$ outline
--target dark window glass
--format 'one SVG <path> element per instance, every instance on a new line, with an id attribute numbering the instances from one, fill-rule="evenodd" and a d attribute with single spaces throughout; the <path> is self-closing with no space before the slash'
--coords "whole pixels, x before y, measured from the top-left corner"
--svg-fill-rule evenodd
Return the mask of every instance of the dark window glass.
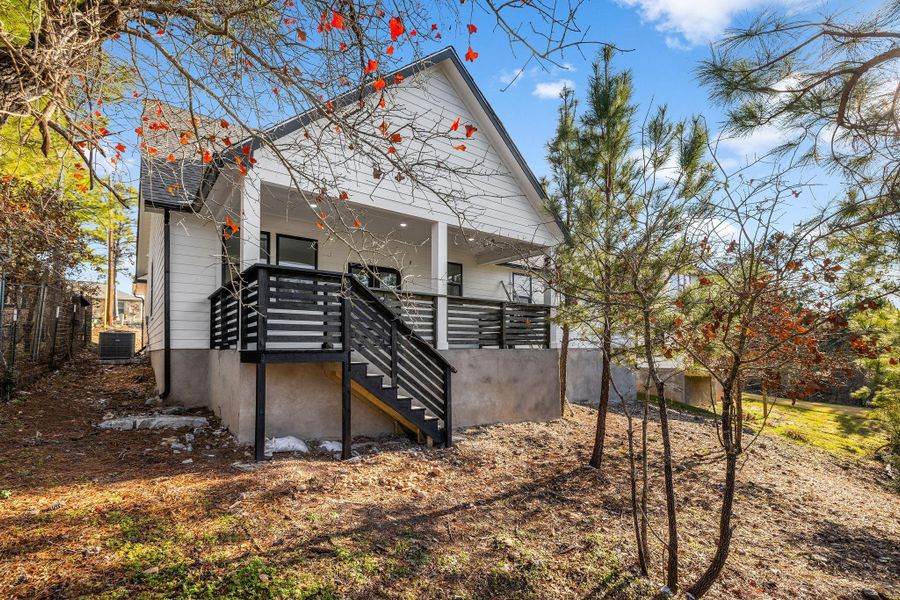
<path id="1" fill-rule="evenodd" d="M 513 273 L 513 301 L 520 303 L 533 303 L 532 286 L 532 278 L 527 275 L 519 273 Z"/>
<path id="2" fill-rule="evenodd" d="M 355 278 L 368 287 L 373 288 L 390 289 L 399 290 L 401 286 L 401 277 L 399 271 L 395 269 L 370 265 L 366 266 L 352 262 L 349 266 L 349 271 Z"/>
<path id="3" fill-rule="evenodd" d="M 276 260 L 278 265 L 313 269 L 317 269 L 317 241 L 312 239 L 291 236 L 278 234 L 276 237 Z"/>
<path id="4" fill-rule="evenodd" d="M 224 285 L 232 281 L 237 273 L 240 265 L 240 246 L 239 233 L 232 233 L 230 228 L 224 226 L 222 235 L 223 243 L 223 254 L 221 284 Z M 226 232 L 230 234 L 226 238 Z"/>
<path id="5" fill-rule="evenodd" d="M 463 268 L 462 264 L 449 262 L 447 265 L 447 274 L 448 278 L 447 287 L 447 294 L 450 296 L 455 296 L 459 297 L 463 296 Z"/>
<path id="6" fill-rule="evenodd" d="M 266 264 L 271 264 L 270 255 L 270 233 L 263 230 L 260 234 L 260 262 L 264 262 Z"/>

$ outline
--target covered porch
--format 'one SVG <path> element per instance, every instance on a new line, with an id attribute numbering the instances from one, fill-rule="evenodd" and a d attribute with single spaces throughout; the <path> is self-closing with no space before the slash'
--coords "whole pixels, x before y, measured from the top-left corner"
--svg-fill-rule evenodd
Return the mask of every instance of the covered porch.
<path id="1" fill-rule="evenodd" d="M 556 348 L 558 335 L 552 323 L 555 295 L 528 271 L 527 256 L 540 253 L 540 246 L 449 223 L 439 215 L 429 219 L 345 201 L 319 197 L 318 201 L 280 186 L 247 178 L 240 194 L 233 194 L 229 206 L 222 206 L 220 214 L 240 214 L 240 230 L 232 236 L 223 228 L 223 259 L 219 290 L 211 296 L 210 347 L 256 351 L 256 341 L 247 338 L 243 320 L 254 318 L 249 310 L 240 315 L 236 282 L 242 280 L 246 290 L 259 288 L 261 275 L 267 278 L 287 276 L 296 269 L 305 269 L 326 279 L 351 274 L 415 331 L 418 336 L 436 349 L 523 348 Z M 315 343 L 304 335 L 286 335 L 274 320 L 268 331 L 268 348 L 303 348 Z M 318 336 L 321 332 L 308 331 L 307 336 Z"/>

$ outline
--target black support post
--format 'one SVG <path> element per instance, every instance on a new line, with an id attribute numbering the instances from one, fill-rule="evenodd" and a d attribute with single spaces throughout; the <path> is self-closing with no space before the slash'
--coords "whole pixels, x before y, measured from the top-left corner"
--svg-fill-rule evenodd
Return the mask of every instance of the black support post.
<path id="1" fill-rule="evenodd" d="M 341 298 L 342 314 L 342 375 L 341 379 L 342 387 L 342 449 L 341 454 L 342 460 L 350 459 L 352 450 L 351 415 L 351 387 L 350 372 L 351 350 L 351 335 L 350 304 L 345 296 Z"/>
<path id="2" fill-rule="evenodd" d="M 266 390 L 266 365 L 263 361 L 256 364 L 256 411 L 255 434 L 255 460 L 258 462 L 265 460 L 265 437 L 266 433 L 265 420 Z"/>
<path id="3" fill-rule="evenodd" d="M 452 427 L 452 396 L 451 379 L 452 371 L 450 365 L 444 365 L 444 380 L 443 384 L 444 388 L 445 412 L 444 424 L 445 430 L 445 447 L 449 448 L 453 446 Z"/>
<path id="4" fill-rule="evenodd" d="M 391 335 L 390 364 L 391 374 L 390 372 L 391 386 L 397 387 L 398 383 L 398 349 L 399 345 L 398 341 L 397 320 L 395 317 L 391 322 Z"/>
<path id="5" fill-rule="evenodd" d="M 506 315 L 507 303 L 502 301 L 501 306 L 500 318 L 501 322 L 499 348 L 502 349 L 506 348 L 506 333 L 507 317 Z"/>

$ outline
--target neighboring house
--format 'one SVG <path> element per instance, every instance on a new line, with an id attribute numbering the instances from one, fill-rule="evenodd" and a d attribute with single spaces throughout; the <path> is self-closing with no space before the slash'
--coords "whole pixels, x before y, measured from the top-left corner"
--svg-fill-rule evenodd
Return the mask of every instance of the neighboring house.
<path id="1" fill-rule="evenodd" d="M 136 281 L 146 286 L 148 347 L 161 394 L 178 403 L 209 406 L 244 443 L 255 439 L 259 459 L 265 435 L 295 435 L 307 438 L 341 438 L 348 457 L 350 435 L 374 435 L 402 428 L 436 444 L 451 443 L 452 427 L 507 421 L 546 420 L 559 417 L 557 331 L 551 323 L 554 299 L 520 265 L 559 242 L 560 229 L 543 207 L 543 190 L 453 49 L 446 49 L 402 69 L 405 82 L 393 87 L 393 105 L 408 108 L 408 119 L 433 120 L 442 130 L 457 117 L 478 127 L 466 154 L 490 166 L 490 175 L 459 178 L 471 206 L 478 208 L 464 222 L 443 203 L 394 177 L 374 181 L 371 164 L 341 174 L 349 199 L 342 205 L 365 214 L 358 245 L 317 226 L 317 215 L 305 205 L 315 192 L 298 190 L 268 145 L 251 144 L 255 165 L 241 177 L 228 155 L 245 147 L 223 149 L 209 165 L 186 155 L 170 161 L 142 157 Z M 323 117 L 307 112 L 264 132 L 275 144 L 292 142 Z M 168 121 L 185 115 L 173 107 L 147 104 L 144 127 L 164 112 Z M 159 136 L 152 142 L 160 157 L 178 149 Z M 239 233 L 222 230 L 226 215 L 239 220 Z M 380 241 L 377 249 L 366 245 L 367 235 Z M 219 122 L 193 121 L 198 130 Z M 304 164 L 304 169 L 333 167 Z"/>
<path id="2" fill-rule="evenodd" d="M 141 327 L 143 320 L 143 299 L 123 290 L 116 290 L 116 322 L 112 325 L 120 325 L 134 327 Z M 92 304 L 92 312 L 95 320 L 102 319 L 106 300 L 106 286 L 97 286 L 97 292 L 90 297 Z"/>

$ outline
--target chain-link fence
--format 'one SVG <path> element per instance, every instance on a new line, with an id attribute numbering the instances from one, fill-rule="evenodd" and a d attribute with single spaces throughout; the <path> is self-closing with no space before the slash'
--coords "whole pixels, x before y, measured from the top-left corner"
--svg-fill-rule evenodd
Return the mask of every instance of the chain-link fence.
<path id="1" fill-rule="evenodd" d="M 0 275 L 0 401 L 11 400 L 16 389 L 28 385 L 43 374 L 75 356 L 79 348 L 85 347 L 91 338 L 91 302 L 70 285 L 57 285 L 9 283 Z"/>

